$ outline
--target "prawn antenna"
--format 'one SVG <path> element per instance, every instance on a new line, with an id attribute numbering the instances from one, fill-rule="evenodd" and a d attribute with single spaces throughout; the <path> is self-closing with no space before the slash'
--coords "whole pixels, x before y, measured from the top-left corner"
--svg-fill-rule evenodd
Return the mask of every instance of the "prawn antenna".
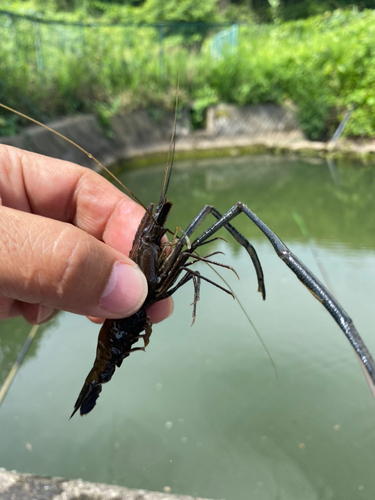
<path id="1" fill-rule="evenodd" d="M 110 175 L 125 191 L 147 211 L 147 208 L 117 177 L 105 166 L 91 154 L 72 140 L 55 130 L 33 118 L 30 117 L 12 108 L 0 103 L 0 107 L 1 107 L 22 117 L 44 128 L 60 137 L 68 142 L 74 146 L 81 151 L 97 164 L 102 169 Z"/>
<path id="2" fill-rule="evenodd" d="M 177 79 L 176 100 L 175 103 L 175 111 L 174 118 L 173 131 L 170 143 L 167 160 L 165 173 L 162 187 L 159 202 L 159 204 L 163 203 L 166 199 L 166 195 L 168 190 L 174 162 L 175 151 L 176 141 L 176 135 L 177 113 L 178 108 L 179 86 L 179 76 Z M 170 156 L 172 157 L 170 161 Z"/>
<path id="3" fill-rule="evenodd" d="M 252 320 L 251 319 L 243 305 L 238 297 L 232 288 L 222 275 L 209 263 L 207 261 L 206 263 L 216 274 L 223 282 L 237 302 L 243 313 L 246 317 L 266 353 L 269 360 L 273 368 L 276 377 L 279 381 L 279 377 L 276 365 L 269 350 Z"/>

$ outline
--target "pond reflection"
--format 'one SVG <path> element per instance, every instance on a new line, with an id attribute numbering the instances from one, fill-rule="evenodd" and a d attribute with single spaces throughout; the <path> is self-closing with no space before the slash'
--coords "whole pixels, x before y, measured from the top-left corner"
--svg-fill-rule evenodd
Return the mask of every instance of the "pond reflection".
<path id="1" fill-rule="evenodd" d="M 21 318 L 16 318 L 11 320 L 0 321 L 0 388 L 6 379 L 21 350 L 25 343 L 32 326 Z M 56 320 L 54 318 L 48 325 L 44 325 L 39 327 L 36 337 L 33 340 L 28 351 L 28 359 L 31 359 L 37 356 L 39 346 L 45 334 Z"/>
<path id="2" fill-rule="evenodd" d="M 261 301 L 250 259 L 225 231 L 221 234 L 227 241 L 215 241 L 212 249 L 226 253 L 219 261 L 232 265 L 241 277 L 239 282 L 231 272 L 223 271 L 266 343 L 277 366 L 279 378 L 275 377 L 272 365 L 237 303 L 214 287 L 203 282 L 195 326 L 191 327 L 192 286 L 185 286 L 175 294 L 175 314 L 165 322 L 155 327 L 147 353 L 136 353 L 127 359 L 103 391 L 96 408 L 89 416 L 68 421 L 75 400 L 94 357 L 98 327 L 77 316 L 62 313 L 29 352 L 0 411 L 0 466 L 21 471 L 83 479 L 161 491 L 168 485 L 172 492 L 202 497 L 240 500 L 257 499 L 308 500 L 337 498 L 341 500 L 372 499 L 375 486 L 373 449 L 375 445 L 374 415 L 375 405 L 350 345 L 331 317 L 280 261 L 267 241 L 245 216 L 238 217 L 233 224 L 254 243 L 265 271 L 267 302 Z M 321 263 L 339 301 L 350 314 L 371 352 L 375 354 L 373 291 L 375 280 L 375 167 L 337 164 L 335 181 L 325 161 L 267 157 L 254 157 L 178 163 L 172 178 L 169 196 L 174 203 L 168 227 L 185 227 L 205 204 L 215 205 L 222 213 L 239 200 L 249 205 L 322 280 L 317 260 Z M 145 204 L 157 200 L 163 175 L 163 167 L 123 173 L 122 179 Z M 3 380 L 27 334 L 18 320 L 0 325 L 0 373 Z M 198 270 L 213 279 L 219 279 L 200 263 Z"/>

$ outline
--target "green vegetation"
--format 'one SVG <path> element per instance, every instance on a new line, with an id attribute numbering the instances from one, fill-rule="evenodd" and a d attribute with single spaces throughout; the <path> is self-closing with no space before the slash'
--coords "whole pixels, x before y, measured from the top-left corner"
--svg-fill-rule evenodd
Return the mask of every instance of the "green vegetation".
<path id="1" fill-rule="evenodd" d="M 346 130 L 346 135 L 375 137 L 375 51 L 373 43 L 375 32 L 375 11 L 337 11 L 333 13 L 315 17 L 302 21 L 289 22 L 277 26 L 260 29 L 256 27 L 242 27 L 238 53 L 229 55 L 218 61 L 211 61 L 207 58 L 195 80 L 197 92 L 202 92 L 205 88 L 206 96 L 216 96 L 216 101 L 233 102 L 241 105 L 267 102 L 277 102 L 281 104 L 287 100 L 297 105 L 301 124 L 307 136 L 313 139 L 320 139 L 332 133 L 351 104 L 357 106 Z"/>
<path id="2" fill-rule="evenodd" d="M 269 102 L 296 104 L 304 132 L 312 139 L 323 139 L 330 135 L 351 105 L 356 107 L 345 133 L 355 137 L 375 137 L 375 11 L 339 10 L 306 19 L 281 23 L 279 17 L 289 2 L 271 2 L 266 5 L 272 10 L 275 23 L 259 25 L 252 21 L 249 10 L 242 2 L 228 4 L 220 11 L 215 0 L 202 3 L 191 0 L 164 0 L 128 1 L 125 5 L 96 1 L 79 2 L 80 8 L 71 0 L 38 0 L 37 4 L 28 2 L 12 3 L 12 10 L 37 17 L 37 5 L 51 5 L 48 18 L 56 23 L 38 21 L 0 14 L 2 41 L 0 48 L 0 101 L 41 120 L 78 112 L 96 112 L 104 124 L 108 123 L 110 116 L 121 109 L 147 108 L 158 106 L 173 108 L 178 74 L 180 82 L 180 104 L 192 104 L 195 127 L 204 124 L 204 112 L 208 105 L 220 102 L 248 105 Z M 213 55 L 212 41 L 214 34 L 226 28 L 224 23 L 236 16 L 248 22 L 239 26 L 238 44 L 224 46 L 220 56 Z M 20 122 L 19 118 L 0 112 L 0 134 L 14 134 Z M 222 24 L 215 26 L 206 22 Z"/>

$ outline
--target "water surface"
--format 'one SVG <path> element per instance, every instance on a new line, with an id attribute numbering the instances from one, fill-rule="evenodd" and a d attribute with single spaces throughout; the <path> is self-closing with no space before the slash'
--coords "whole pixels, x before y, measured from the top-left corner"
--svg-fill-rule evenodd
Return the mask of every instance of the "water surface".
<path id="1" fill-rule="evenodd" d="M 372 499 L 374 490 L 375 404 L 350 345 L 330 316 L 276 256 L 271 246 L 243 214 L 234 223 L 256 247 L 264 269 L 268 300 L 261 301 L 251 263 L 245 251 L 223 232 L 227 242 L 218 240 L 210 251 L 226 252 L 219 261 L 232 265 L 241 277 L 240 281 L 229 271 L 221 271 L 240 299 L 268 347 L 278 370 L 277 378 L 268 357 L 237 303 L 219 290 L 203 282 L 195 325 L 191 328 L 192 286 L 187 285 L 175 294 L 175 314 L 165 322 L 155 327 L 147 353 L 134 353 L 104 389 L 93 414 L 67 421 L 80 388 L 93 362 L 98 327 L 78 316 L 63 313 L 38 335 L 0 410 L 0 466 L 12 470 L 90 480 L 161 491 L 168 485 L 173 492 L 227 500 L 279 500 Z M 239 200 L 247 203 L 328 286 L 351 316 L 373 355 L 375 351 L 374 321 L 375 251 L 375 166 L 339 165 L 333 176 L 325 161 L 251 157 L 176 164 L 169 195 L 174 204 L 168 227 L 185 227 L 206 203 L 215 205 L 222 213 Z M 0 330 L 0 383 L 4 381 L 30 328 L 20 320 L 2 322 Z M 121 179 L 146 203 L 157 200 L 164 167 L 124 173 Z M 218 279 L 201 264 L 199 270 L 214 279 Z"/>

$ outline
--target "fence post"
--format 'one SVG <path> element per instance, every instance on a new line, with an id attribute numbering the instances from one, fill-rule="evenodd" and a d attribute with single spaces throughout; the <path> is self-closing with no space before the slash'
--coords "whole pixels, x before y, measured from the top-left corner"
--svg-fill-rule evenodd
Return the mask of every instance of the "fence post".
<path id="1" fill-rule="evenodd" d="M 33 26 L 34 24 L 34 41 L 36 56 L 36 61 L 38 70 L 43 76 L 44 70 L 44 65 L 42 51 L 41 41 L 40 30 L 40 26 L 38 22 L 34 21 Z"/>
<path id="2" fill-rule="evenodd" d="M 158 25 L 159 45 L 159 81 L 162 82 L 164 75 L 164 42 L 163 44 L 164 36 L 164 27 L 163 23 Z"/>

